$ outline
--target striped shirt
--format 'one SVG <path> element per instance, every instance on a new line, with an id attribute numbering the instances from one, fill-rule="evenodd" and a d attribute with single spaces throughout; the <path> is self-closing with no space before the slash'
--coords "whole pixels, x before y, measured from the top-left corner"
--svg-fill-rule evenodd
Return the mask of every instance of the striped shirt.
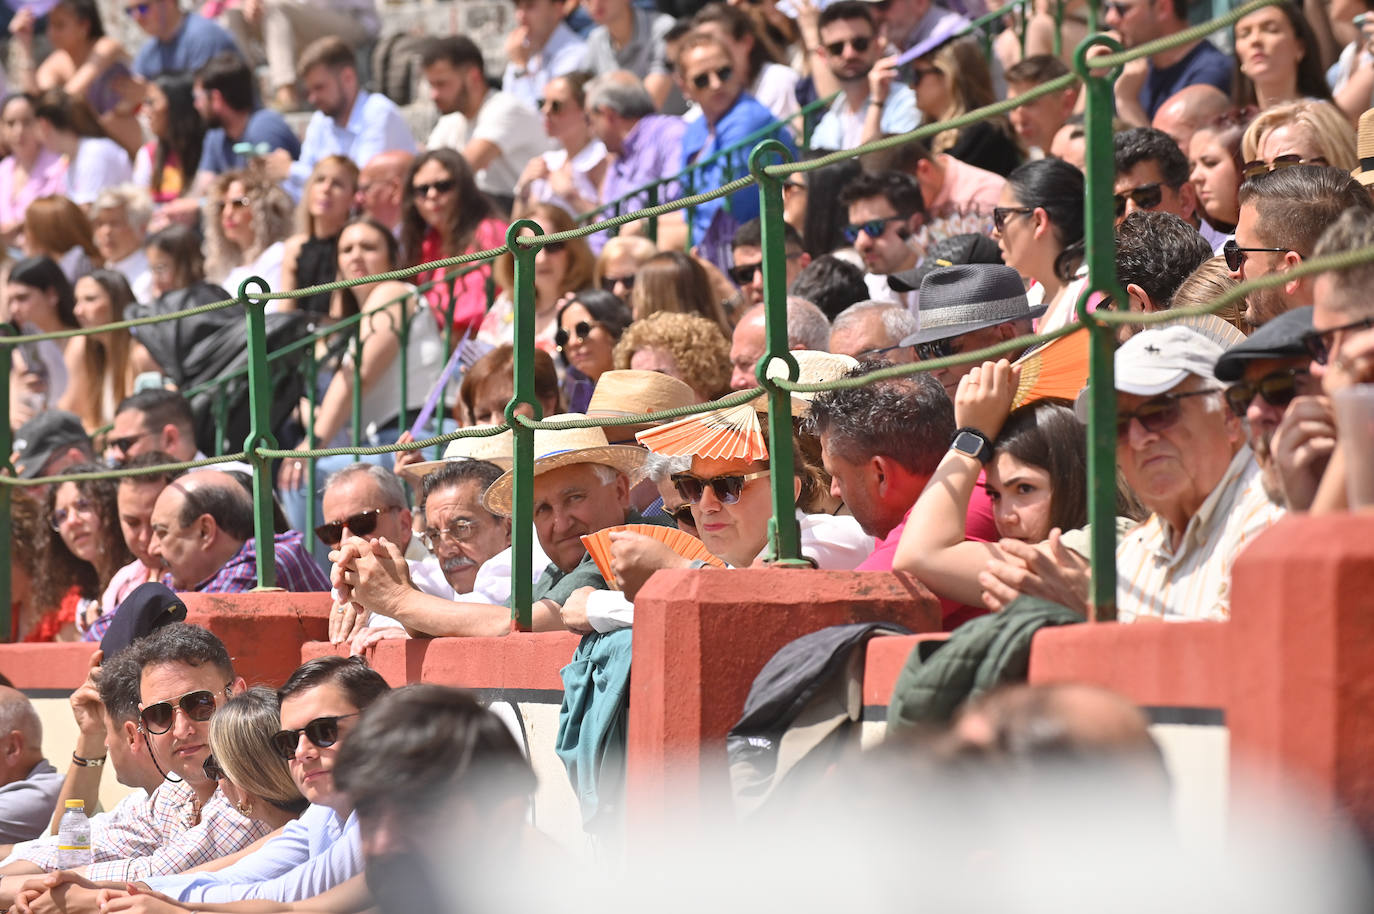
<path id="1" fill-rule="evenodd" d="M 1127 623 L 1146 616 L 1170 620 L 1223 620 L 1230 617 L 1230 569 L 1247 544 L 1285 513 L 1268 499 L 1261 484 L 1261 474 L 1248 446 L 1243 446 L 1197 512 L 1190 518 L 1177 547 L 1171 546 L 1175 533 L 1156 513 L 1122 539 L 1117 549 L 1118 597 L 1118 620 Z"/>
<path id="2" fill-rule="evenodd" d="M 293 530 L 274 536 L 276 586 L 289 592 L 328 592 L 331 588 L 330 582 L 303 544 L 303 535 L 298 531 Z M 203 593 L 239 593 L 251 590 L 257 586 L 256 541 L 250 537 L 232 557 L 212 576 L 190 590 Z M 175 590 L 171 575 L 163 576 L 163 583 Z"/>

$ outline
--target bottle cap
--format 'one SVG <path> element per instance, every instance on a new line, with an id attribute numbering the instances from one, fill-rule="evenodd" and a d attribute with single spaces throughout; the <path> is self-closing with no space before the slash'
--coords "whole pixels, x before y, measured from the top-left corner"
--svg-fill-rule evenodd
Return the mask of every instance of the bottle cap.
<path id="1" fill-rule="evenodd" d="M 84 810 L 84 801 L 79 799 L 68 799 L 65 803 L 65 808 L 70 809 L 79 809 Z"/>

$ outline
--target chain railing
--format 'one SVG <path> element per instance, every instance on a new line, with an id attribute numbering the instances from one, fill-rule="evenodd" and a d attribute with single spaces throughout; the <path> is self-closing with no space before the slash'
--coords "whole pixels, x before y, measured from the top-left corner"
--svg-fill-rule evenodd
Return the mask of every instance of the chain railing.
<path id="1" fill-rule="evenodd" d="M 254 469 L 255 531 L 272 541 L 271 460 L 378 454 L 438 447 L 457 438 L 491 436 L 509 429 L 514 437 L 512 616 L 522 631 L 531 623 L 533 442 L 534 430 L 635 424 L 671 419 L 768 397 L 773 510 L 768 557 L 777 564 L 802 565 L 791 478 L 793 463 L 790 393 L 839 389 L 958 364 L 976 363 L 1081 331 L 1091 334 L 1089 384 L 1089 518 L 1093 528 L 1091 553 L 1093 618 L 1115 618 L 1115 400 L 1112 355 L 1118 325 L 1148 325 L 1218 311 L 1252 292 L 1325 271 L 1374 262 L 1374 247 L 1307 260 L 1286 273 L 1267 275 L 1235 287 L 1207 306 L 1148 314 L 1088 311 L 1088 299 L 1099 292 L 1122 302 L 1114 262 L 1113 222 L 1112 85 L 1120 67 L 1129 61 L 1200 39 L 1277 0 L 1252 0 L 1220 17 L 1126 52 L 1101 35 L 1090 36 L 1077 50 L 1074 73 L 962 116 L 811 161 L 764 163 L 767 158 L 782 158 L 786 150 L 776 141 L 762 143 L 750 154 L 750 174 L 716 188 L 566 231 L 547 234 L 527 219 L 511 224 L 503 246 L 353 280 L 343 280 L 288 292 L 271 292 L 260 279 L 245 280 L 234 299 L 162 317 L 25 337 L 0 335 L 0 446 L 9 472 L 0 477 L 0 549 L 8 546 L 11 489 L 88 478 L 116 478 L 160 471 L 157 467 L 19 480 L 8 463 L 13 441 L 7 414 L 11 350 L 20 342 L 85 335 L 237 305 L 245 311 L 249 338 L 252 429 L 241 453 L 173 465 L 187 468 L 246 458 Z M 912 364 L 884 367 L 859 376 L 818 384 L 798 384 L 796 362 L 788 352 L 782 216 L 782 183 L 789 176 L 970 124 L 1079 82 L 1087 84 L 1086 288 L 1077 303 L 1079 322 L 1049 332 L 1024 336 L 982 349 Z M 544 421 L 533 390 L 534 326 L 534 257 L 538 248 L 724 197 L 752 184 L 758 186 L 761 199 L 766 349 L 755 370 L 760 386 L 707 403 L 615 419 Z M 513 254 L 515 325 L 513 394 L 501 425 L 463 429 L 404 444 L 285 450 L 277 447 L 265 422 L 270 401 L 264 315 L 268 300 L 301 298 L 323 292 L 489 261 L 504 253 Z M 0 633 L 9 628 L 9 565 L 0 562 Z M 273 549 L 258 549 L 258 585 L 270 588 L 275 578 Z M 1100 45 L 1110 52 L 1089 60 L 1088 54 Z M 535 413 L 533 419 L 517 412 L 523 405 Z"/>

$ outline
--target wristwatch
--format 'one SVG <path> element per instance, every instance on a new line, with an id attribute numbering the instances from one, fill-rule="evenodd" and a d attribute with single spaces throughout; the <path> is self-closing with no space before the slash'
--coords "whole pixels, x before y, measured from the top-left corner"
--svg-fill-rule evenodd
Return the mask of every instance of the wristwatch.
<path id="1" fill-rule="evenodd" d="M 993 456 L 993 450 L 991 442 L 981 431 L 971 427 L 964 427 L 957 430 L 951 445 L 951 449 L 975 458 L 982 464 L 987 464 Z"/>

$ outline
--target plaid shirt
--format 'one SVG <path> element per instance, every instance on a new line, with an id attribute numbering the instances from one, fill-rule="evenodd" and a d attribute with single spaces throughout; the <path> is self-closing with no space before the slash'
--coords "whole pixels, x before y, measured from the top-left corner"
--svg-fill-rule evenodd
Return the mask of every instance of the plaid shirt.
<path id="1" fill-rule="evenodd" d="M 270 832 L 268 825 L 243 817 L 218 790 L 196 818 L 195 793 L 183 782 L 166 782 L 143 801 L 119 804 L 109 815 L 91 818 L 92 863 L 85 872 L 92 881 L 138 881 L 151 876 L 177 873 L 236 852 Z M 16 847 L 11 859 L 24 859 L 47 870 L 59 869 L 57 836 L 51 835 Z"/>
<path id="2" fill-rule="evenodd" d="M 276 560 L 276 586 L 290 592 L 327 592 L 331 589 L 329 580 L 304 546 L 302 533 L 293 530 L 274 536 L 274 549 Z M 239 593 L 251 590 L 257 586 L 256 543 L 255 538 L 249 538 L 236 553 L 212 576 L 191 590 L 203 593 Z M 175 590 L 170 574 L 164 576 L 163 583 Z"/>

